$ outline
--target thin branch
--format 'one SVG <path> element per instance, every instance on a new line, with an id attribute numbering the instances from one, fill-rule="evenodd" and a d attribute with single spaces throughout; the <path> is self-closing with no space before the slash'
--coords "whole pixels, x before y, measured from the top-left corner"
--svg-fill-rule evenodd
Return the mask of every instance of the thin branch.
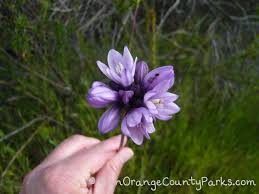
<path id="1" fill-rule="evenodd" d="M 40 121 L 46 120 L 48 118 L 45 116 L 41 116 L 39 117 L 38 117 L 25 124 L 25 125 L 19 128 L 4 136 L 0 138 L 0 143 L 19 133 L 27 128 L 31 126 L 35 123 L 39 122 Z"/>
<path id="2" fill-rule="evenodd" d="M 55 12 L 67 13 L 72 11 L 74 10 L 69 8 L 65 9 L 61 9 L 56 7 L 57 8 L 52 8 L 51 10 Z"/>
<path id="3" fill-rule="evenodd" d="M 161 20 L 157 28 L 158 31 L 161 30 L 162 27 L 166 20 L 169 16 L 178 6 L 180 4 L 180 0 L 176 0 L 176 1 L 168 10 L 164 16 Z"/>
<path id="4" fill-rule="evenodd" d="M 22 152 L 26 147 L 32 140 L 39 131 L 42 128 L 37 128 L 26 141 L 21 147 L 15 154 L 11 159 L 4 170 L 1 175 L 0 185 L 2 185 L 3 179 L 14 162 L 17 158 Z"/>
<path id="5" fill-rule="evenodd" d="M 45 76 L 37 72 L 33 71 L 25 65 L 21 63 L 7 52 L 6 51 L 5 49 L 1 48 L 0 49 L 1 51 L 12 60 L 15 64 L 19 66 L 25 70 L 33 74 L 37 77 L 45 81 L 51 85 L 55 87 L 59 88 L 67 92 L 68 91 L 72 93 L 72 89 L 68 86 L 64 86 L 54 81 L 49 79 Z"/>
<path id="6" fill-rule="evenodd" d="M 234 16 L 230 15 L 229 17 L 233 20 L 243 21 L 247 20 L 252 19 L 258 20 L 259 18 L 259 16 L 253 15 L 249 15 L 241 17 Z"/>
<path id="7" fill-rule="evenodd" d="M 91 18 L 86 24 L 82 25 L 79 29 L 79 31 L 84 31 L 90 26 L 98 19 L 102 16 L 100 15 L 106 11 L 106 6 L 105 6 L 97 12 L 94 17 Z"/>
<path id="8" fill-rule="evenodd" d="M 126 24 L 127 24 L 131 14 L 131 10 L 129 10 L 126 15 L 123 19 L 122 24 L 117 34 L 117 37 L 115 41 L 115 45 L 117 45 L 120 40 L 121 36 Z"/>

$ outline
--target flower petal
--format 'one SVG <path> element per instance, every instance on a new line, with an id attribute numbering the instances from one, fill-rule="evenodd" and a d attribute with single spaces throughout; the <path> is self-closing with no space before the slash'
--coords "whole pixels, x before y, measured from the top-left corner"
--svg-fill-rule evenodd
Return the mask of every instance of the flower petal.
<path id="1" fill-rule="evenodd" d="M 108 132 L 116 128 L 118 125 L 120 117 L 120 109 L 116 106 L 114 106 L 104 112 L 99 121 L 98 126 L 99 132 L 103 134 Z"/>
<path id="2" fill-rule="evenodd" d="M 153 70 L 146 75 L 144 79 L 144 85 L 147 90 L 151 90 L 152 89 L 158 84 L 165 80 L 169 80 L 169 88 L 172 87 L 172 86 L 174 82 L 174 73 L 173 66 L 169 65 L 171 66 L 167 66 L 159 67 Z"/>
<path id="3" fill-rule="evenodd" d="M 121 125 L 121 130 L 124 135 L 129 136 L 130 136 L 130 133 L 127 125 L 127 121 L 126 117 L 124 117 Z"/>
<path id="4" fill-rule="evenodd" d="M 94 81 L 92 85 L 92 87 L 104 86 L 108 86 L 102 82 L 98 81 Z"/>
<path id="5" fill-rule="evenodd" d="M 123 57 L 125 65 L 126 68 L 130 71 L 134 70 L 133 69 L 134 61 L 133 63 L 133 58 L 127 46 L 125 46 L 124 49 L 123 53 Z"/>
<path id="6" fill-rule="evenodd" d="M 146 102 L 152 98 L 153 96 L 157 95 L 157 92 L 155 91 L 148 91 L 144 96 L 144 102 Z"/>
<path id="7" fill-rule="evenodd" d="M 171 80 L 164 80 L 162 81 L 156 85 L 155 84 L 154 88 L 151 90 L 161 94 L 162 93 L 166 92 L 167 91 L 171 88 Z"/>
<path id="8" fill-rule="evenodd" d="M 129 136 L 133 141 L 135 144 L 140 145 L 143 143 L 144 137 L 144 136 L 141 130 L 138 129 L 140 128 L 135 127 L 134 128 L 130 128 L 129 132 L 130 132 Z"/>
<path id="9" fill-rule="evenodd" d="M 158 114 L 158 112 L 157 108 L 151 101 L 147 101 L 145 104 L 146 106 L 152 114 Z"/>
<path id="10" fill-rule="evenodd" d="M 126 115 L 127 119 L 127 125 L 130 127 L 134 127 L 138 125 L 141 121 L 142 116 L 141 112 L 137 109 L 134 109 L 134 110 L 130 112 Z"/>
<path id="11" fill-rule="evenodd" d="M 110 79 L 116 83 L 119 84 L 121 84 L 122 81 L 120 80 L 122 80 L 120 76 L 117 74 L 116 73 L 116 72 L 111 69 L 108 69 L 107 71 L 107 75 L 108 74 Z"/>
<path id="12" fill-rule="evenodd" d="M 180 111 L 180 107 L 176 104 L 172 102 L 167 104 L 168 109 L 170 109 L 172 115 L 173 114 L 174 114 Z"/>
<path id="13" fill-rule="evenodd" d="M 121 74 L 121 78 L 122 82 L 121 80 L 123 86 L 126 87 L 132 84 L 130 83 L 133 83 L 134 79 L 132 72 L 128 71 L 130 70 L 125 69 L 124 70 Z"/>
<path id="14" fill-rule="evenodd" d="M 118 93 L 110 88 L 109 87 L 109 86 L 101 82 L 94 82 L 92 85 L 92 87 L 89 91 L 87 96 L 87 100 L 89 104 L 93 107 L 98 108 L 102 108 L 112 103 L 113 102 L 117 101 L 118 97 Z"/>
<path id="15" fill-rule="evenodd" d="M 156 117 L 157 118 L 161 120 L 162 120 L 166 121 L 171 119 L 173 117 L 171 115 L 159 114 L 157 114 Z"/>
<path id="16" fill-rule="evenodd" d="M 172 102 L 177 100 L 179 96 L 175 94 L 169 92 L 165 92 L 163 93 L 162 93 L 156 96 L 158 98 L 159 98 L 165 102 Z"/>
<path id="17" fill-rule="evenodd" d="M 144 126 L 146 126 L 146 129 L 148 133 L 152 133 L 155 132 L 155 128 L 153 124 L 153 121 L 152 123 L 148 123 Z"/>
<path id="18" fill-rule="evenodd" d="M 151 123 L 153 122 L 153 118 L 151 114 L 148 109 L 147 109 L 143 107 L 140 108 L 144 117 L 146 122 Z"/>
<path id="19" fill-rule="evenodd" d="M 106 66 L 108 65 L 106 65 L 100 61 L 97 61 L 97 64 L 102 73 L 107 76 L 107 77 L 111 79 L 109 74 L 106 72 L 110 69 Z"/>
<path id="20" fill-rule="evenodd" d="M 117 51 L 113 49 L 112 49 L 108 52 L 108 56 L 107 58 L 108 64 L 111 70 L 116 71 L 114 72 L 118 71 L 116 69 L 119 64 L 123 62 L 123 59 L 121 54 Z"/>
<path id="21" fill-rule="evenodd" d="M 138 129 L 141 130 L 143 135 L 148 139 L 150 139 L 150 136 L 146 128 L 145 127 L 142 127 Z"/>
<path id="22" fill-rule="evenodd" d="M 147 63 L 143 61 L 138 61 L 140 62 L 137 62 L 136 66 L 135 75 L 135 79 L 136 83 L 143 83 L 141 82 L 145 79 L 144 78 L 147 74 L 149 70 Z"/>

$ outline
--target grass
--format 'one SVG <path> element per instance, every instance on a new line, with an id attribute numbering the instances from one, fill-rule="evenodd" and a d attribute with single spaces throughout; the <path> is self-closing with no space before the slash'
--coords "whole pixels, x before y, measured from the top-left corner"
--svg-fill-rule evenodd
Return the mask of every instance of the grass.
<path id="1" fill-rule="evenodd" d="M 156 122 L 157 131 L 152 136 L 150 141 L 139 147 L 130 142 L 129 146 L 135 151 L 135 156 L 124 168 L 122 177 L 127 176 L 137 179 L 161 179 L 166 176 L 172 179 L 187 179 L 191 177 L 198 178 L 205 176 L 213 180 L 220 177 L 236 179 L 254 179 L 258 185 L 259 175 L 258 167 L 259 163 L 258 141 L 259 107 L 258 87 L 259 79 L 258 58 L 259 52 L 258 21 L 258 7 L 239 1 L 231 2 L 231 9 L 218 1 L 215 5 L 206 0 L 204 4 L 199 1 L 194 10 L 191 4 L 181 2 L 165 21 L 161 28 L 157 28 L 164 14 L 173 3 L 154 1 L 150 5 L 142 1 L 118 1 L 107 3 L 104 11 L 96 18 L 95 13 L 104 6 L 101 2 L 90 3 L 90 7 L 77 1 L 70 5 L 72 10 L 67 13 L 55 10 L 63 8 L 56 2 L 46 1 L 42 3 L 22 0 L 14 4 L 4 1 L 0 5 L 0 87 L 1 91 L 0 98 L 0 193 L 17 193 L 20 188 L 23 176 L 42 161 L 45 156 L 63 140 L 73 134 L 78 133 L 103 139 L 119 133 L 119 129 L 105 136 L 101 136 L 97 131 L 98 119 L 103 111 L 91 108 L 85 101 L 85 94 L 94 80 L 104 80 L 95 63 L 99 59 L 105 61 L 107 52 L 112 47 L 121 50 L 125 44 L 128 44 L 133 54 L 146 61 L 153 67 L 174 63 L 176 74 L 176 82 L 172 92 L 180 95 L 178 103 L 182 110 L 170 122 Z M 205 186 L 199 193 L 258 193 L 258 188 L 253 186 L 235 187 L 211 187 Z M 195 187 L 171 186 L 173 187 L 159 187 L 155 193 L 198 193 Z M 150 193 L 150 187 L 117 187 L 117 193 Z M 252 17 L 242 20 L 246 15 L 238 15 L 238 3 L 246 14 Z M 132 22 L 136 20 L 135 30 L 132 30 Z M 131 13 L 137 13 L 137 17 L 131 19 Z M 85 8 L 89 10 L 83 18 Z M 14 135 L 6 136 L 14 131 Z"/>

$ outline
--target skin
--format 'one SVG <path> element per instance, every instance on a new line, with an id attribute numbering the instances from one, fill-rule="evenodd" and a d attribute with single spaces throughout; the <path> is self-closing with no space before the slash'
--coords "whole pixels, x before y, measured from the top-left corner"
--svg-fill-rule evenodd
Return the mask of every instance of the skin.
<path id="1" fill-rule="evenodd" d="M 80 135 L 75 135 L 63 141 L 57 148 L 55 148 L 52 152 L 43 162 L 34 169 L 25 177 L 20 194 L 67 194 L 113 194 L 115 190 L 117 180 L 123 165 L 133 156 L 133 152 L 129 147 L 124 147 L 118 150 L 120 144 L 121 136 L 119 135 L 103 141 L 93 138 Z M 88 180 L 94 180 L 90 178 L 95 177 L 95 184 L 88 184 Z"/>

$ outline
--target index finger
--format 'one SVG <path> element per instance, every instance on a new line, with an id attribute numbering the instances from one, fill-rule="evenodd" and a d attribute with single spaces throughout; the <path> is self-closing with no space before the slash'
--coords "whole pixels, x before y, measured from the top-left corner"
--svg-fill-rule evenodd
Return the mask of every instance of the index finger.
<path id="1" fill-rule="evenodd" d="M 68 168 L 78 173 L 88 177 L 92 174 L 94 174 L 98 171 L 117 153 L 120 143 L 122 135 L 119 135 L 106 140 L 99 143 L 93 146 L 89 149 L 82 149 L 68 158 L 65 162 L 66 162 L 67 169 Z M 126 142 L 127 141 L 124 141 L 124 146 Z"/>

